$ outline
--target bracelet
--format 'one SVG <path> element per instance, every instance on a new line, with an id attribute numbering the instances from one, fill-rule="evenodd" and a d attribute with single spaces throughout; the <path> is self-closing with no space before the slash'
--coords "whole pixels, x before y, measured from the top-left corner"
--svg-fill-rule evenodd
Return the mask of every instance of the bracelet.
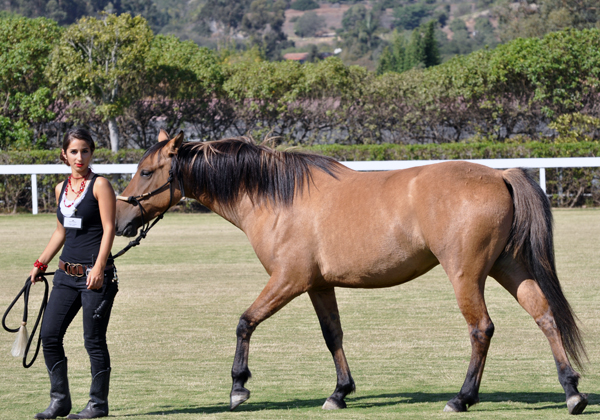
<path id="1" fill-rule="evenodd" d="M 34 264 L 34 268 L 35 267 L 39 268 L 42 272 L 45 272 L 47 270 L 48 266 L 49 265 L 45 264 L 42 263 L 38 260 L 36 260 Z"/>

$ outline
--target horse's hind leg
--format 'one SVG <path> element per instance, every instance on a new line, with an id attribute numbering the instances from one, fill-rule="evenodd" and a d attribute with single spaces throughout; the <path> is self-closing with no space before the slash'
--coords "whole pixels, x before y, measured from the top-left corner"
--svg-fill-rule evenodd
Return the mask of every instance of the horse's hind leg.
<path id="1" fill-rule="evenodd" d="M 588 403 L 587 396 L 579 392 L 577 388 L 580 375 L 573 369 L 571 365 L 562 342 L 561 336 L 555 322 L 554 317 L 545 296 L 537 283 L 527 271 L 510 257 L 505 257 L 503 261 L 499 262 L 489 274 L 514 296 L 519 303 L 534 319 L 539 327 L 548 339 L 557 367 L 559 381 L 565 392 L 568 409 L 570 414 L 581 414 Z"/>
<path id="2" fill-rule="evenodd" d="M 345 408 L 346 404 L 344 400 L 347 394 L 355 391 L 355 385 L 350 373 L 349 367 L 343 350 L 342 343 L 343 335 L 334 288 L 324 290 L 308 292 L 316 312 L 326 344 L 332 355 L 335 364 L 337 376 L 337 384 L 334 392 L 326 401 L 323 406 L 323 409 L 338 409 Z"/>
<path id="3" fill-rule="evenodd" d="M 479 389 L 489 346 L 494 330 L 494 326 L 488 314 L 484 299 L 483 293 L 486 275 L 468 275 L 460 269 L 456 275 L 448 273 L 454 288 L 459 307 L 468 325 L 472 350 L 472 354 L 465 381 L 459 393 L 445 405 L 444 411 L 455 412 L 464 412 L 469 407 L 479 402 Z"/>

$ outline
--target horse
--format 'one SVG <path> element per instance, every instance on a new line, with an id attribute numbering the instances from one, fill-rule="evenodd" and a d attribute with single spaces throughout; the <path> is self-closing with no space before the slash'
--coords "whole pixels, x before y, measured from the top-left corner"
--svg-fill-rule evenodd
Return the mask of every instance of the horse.
<path id="1" fill-rule="evenodd" d="M 162 130 L 157 142 L 145 152 L 134 176 L 117 203 L 116 224 L 117 235 L 135 236 L 140 228 L 186 197 L 193 198 L 243 231 L 270 278 L 259 296 L 241 316 L 236 331 L 237 342 L 231 374 L 230 410 L 234 409 L 251 397 L 245 384 L 251 375 L 248 365 L 250 339 L 257 326 L 298 296 L 307 292 L 316 312 L 325 342 L 333 358 L 337 376 L 335 391 L 324 402 L 322 409 L 346 408 L 345 397 L 356 389 L 343 349 L 343 333 L 336 301 L 335 288 L 379 288 L 395 286 L 417 278 L 441 263 L 453 287 L 459 308 L 467 323 L 472 351 L 465 380 L 458 394 L 447 402 L 443 411 L 463 412 L 479 401 L 479 390 L 486 357 L 494 329 L 484 298 L 484 287 L 488 275 L 502 285 L 533 318 L 548 340 L 556 363 L 559 381 L 564 390 L 569 414 L 581 414 L 587 405 L 587 395 L 578 392 L 579 375 L 570 363 L 581 369 L 587 355 L 576 318 L 561 288 L 555 267 L 551 208 L 548 198 L 534 180 L 522 169 L 497 170 L 469 162 L 453 161 L 393 171 L 362 173 L 349 169 L 332 158 L 310 153 L 276 150 L 243 137 L 204 142 L 185 142 L 182 131 L 172 139 Z"/>

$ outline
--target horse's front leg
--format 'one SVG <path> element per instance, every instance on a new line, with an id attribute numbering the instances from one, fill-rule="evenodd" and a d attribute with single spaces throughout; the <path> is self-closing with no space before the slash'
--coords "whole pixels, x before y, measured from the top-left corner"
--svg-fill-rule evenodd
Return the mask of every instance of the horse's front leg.
<path id="1" fill-rule="evenodd" d="M 331 396 L 327 399 L 322 408 L 328 410 L 345 408 L 346 404 L 344 400 L 347 394 L 355 391 L 355 384 L 350 373 L 350 370 L 343 350 L 342 343 L 343 335 L 336 298 L 334 288 L 324 290 L 308 292 L 316 312 L 326 344 L 333 357 L 337 375 L 337 382 L 335 390 Z"/>
<path id="2" fill-rule="evenodd" d="M 305 291 L 302 283 L 291 281 L 289 277 L 273 274 L 269 281 L 259 296 L 249 308 L 241 315 L 236 331 L 237 343 L 232 370 L 232 378 L 233 382 L 230 397 L 230 409 L 232 410 L 250 398 L 250 391 L 244 387 L 251 374 L 248 366 L 249 344 L 252 333 L 260 323 L 274 314 L 294 298 Z"/>
<path id="3" fill-rule="evenodd" d="M 250 391 L 243 386 L 252 375 L 248 367 L 249 345 L 249 341 L 252 333 L 257 325 L 257 323 L 252 324 L 245 318 L 246 312 L 240 319 L 236 330 L 237 342 L 234 360 L 232 370 L 232 378 L 233 382 L 230 397 L 230 409 L 232 410 L 247 400 L 250 396 Z"/>

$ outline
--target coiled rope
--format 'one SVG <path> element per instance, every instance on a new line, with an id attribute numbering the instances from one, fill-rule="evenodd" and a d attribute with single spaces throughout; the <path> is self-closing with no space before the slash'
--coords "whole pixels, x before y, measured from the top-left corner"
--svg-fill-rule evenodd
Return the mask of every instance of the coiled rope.
<path id="1" fill-rule="evenodd" d="M 41 343 L 41 328 L 39 335 L 35 353 L 31 361 L 27 364 L 27 357 L 37 329 L 41 321 L 48 302 L 49 287 L 48 282 L 45 276 L 54 275 L 54 271 L 49 273 L 43 273 L 39 276 L 45 285 L 44 295 L 36 321 L 27 342 L 23 357 L 23 364 L 24 368 L 28 368 L 32 366 L 38 355 Z M 7 332 L 14 333 L 18 333 L 21 327 L 15 329 L 9 328 L 6 324 L 6 318 L 18 300 L 23 294 L 24 304 L 24 310 L 22 322 L 22 328 L 27 324 L 30 289 L 33 284 L 31 281 L 31 276 L 29 276 L 25 282 L 26 283 L 6 310 L 2 319 L 2 326 Z"/>

